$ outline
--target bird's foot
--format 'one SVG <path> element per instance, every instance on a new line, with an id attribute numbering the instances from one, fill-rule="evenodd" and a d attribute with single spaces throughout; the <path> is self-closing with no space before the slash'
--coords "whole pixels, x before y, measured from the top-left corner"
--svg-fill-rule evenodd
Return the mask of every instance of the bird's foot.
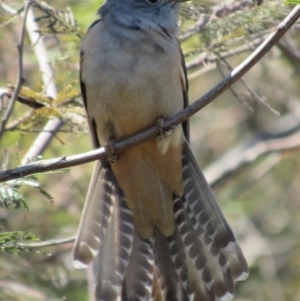
<path id="1" fill-rule="evenodd" d="M 105 147 L 107 154 L 107 158 L 110 163 L 113 163 L 118 160 L 119 156 L 116 152 L 114 146 L 115 141 L 111 139 L 109 139 L 106 144 Z"/>
<path id="2" fill-rule="evenodd" d="M 164 118 L 161 117 L 156 120 L 156 124 L 155 125 L 157 129 L 157 134 L 160 138 L 161 137 L 165 135 L 167 135 L 167 136 L 172 134 L 172 132 L 175 127 L 175 125 L 173 125 L 169 127 L 167 128 L 169 129 L 165 129 L 164 122 Z"/>

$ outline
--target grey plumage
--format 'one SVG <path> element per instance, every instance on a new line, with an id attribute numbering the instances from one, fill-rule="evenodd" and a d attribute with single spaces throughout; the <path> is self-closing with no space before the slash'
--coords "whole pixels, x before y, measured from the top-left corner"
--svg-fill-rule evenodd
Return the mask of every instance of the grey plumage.
<path id="1" fill-rule="evenodd" d="M 233 298 L 235 282 L 246 278 L 248 274 L 247 264 L 230 228 L 227 223 L 188 145 L 188 123 L 178 126 L 170 134 L 155 138 L 125 151 L 114 164 L 105 159 L 96 163 L 89 188 L 74 248 L 74 261 L 80 267 L 94 261 L 96 301 L 103 301 L 212 301 L 218 298 L 225 301 Z M 179 111 L 188 104 L 187 92 L 188 86 L 183 56 L 176 38 L 177 26 L 178 0 L 161 0 L 157 1 L 139 0 L 108 0 L 100 10 L 102 19 L 93 23 L 83 43 L 81 57 L 81 89 L 93 144 L 95 148 L 114 140 L 120 140 L 153 125 L 158 118 L 169 116 Z"/>

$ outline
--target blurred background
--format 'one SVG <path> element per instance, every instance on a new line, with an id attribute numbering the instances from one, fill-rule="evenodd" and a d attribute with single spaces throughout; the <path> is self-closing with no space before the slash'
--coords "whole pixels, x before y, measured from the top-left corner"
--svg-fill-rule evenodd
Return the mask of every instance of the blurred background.
<path id="1" fill-rule="evenodd" d="M 300 152 L 300 26 L 298 22 L 269 53 L 236 84 L 191 118 L 191 146 L 244 252 L 250 267 L 250 277 L 237 286 L 235 301 L 300 301 Z M 75 270 L 72 266 L 72 238 L 76 232 L 93 164 L 85 164 L 59 172 L 38 175 L 0 185 L 0 300 L 66 300 L 70 301 L 89 300 L 88 282 L 89 274 L 84 270 Z M 85 115 L 81 102 L 78 80 L 80 42 L 89 25 L 97 18 L 96 13 L 102 2 L 98 0 L 67 0 L 63 1 L 53 0 L 36 3 L 28 17 L 38 28 L 34 31 L 40 38 L 34 42 L 31 35 L 25 30 L 23 50 L 23 75 L 25 82 L 12 113 L 0 135 L 0 162 L 3 170 L 19 166 L 33 148 L 40 134 L 46 134 L 44 125 L 58 117 L 65 123 L 44 146 L 46 151 L 34 153 L 45 159 L 82 153 L 91 149 L 85 122 Z M 186 61 L 189 76 L 190 102 L 198 99 L 248 56 L 288 14 L 292 8 L 277 0 L 262 1 L 240 0 L 203 2 L 199 1 L 182 5 L 180 21 L 181 32 L 179 36 Z M 16 45 L 19 41 L 24 14 L 24 1 L 0 1 L 0 117 L 4 118 L 16 83 L 18 68 L 18 55 Z M 42 60 L 50 62 L 54 72 L 54 77 L 41 70 Z M 37 43 L 42 43 L 45 48 L 36 48 Z"/>

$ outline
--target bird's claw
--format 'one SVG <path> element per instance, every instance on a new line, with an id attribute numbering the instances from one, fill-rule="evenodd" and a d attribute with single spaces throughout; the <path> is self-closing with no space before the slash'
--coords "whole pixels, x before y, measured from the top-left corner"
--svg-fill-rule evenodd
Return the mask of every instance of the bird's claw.
<path id="1" fill-rule="evenodd" d="M 119 156 L 116 152 L 114 146 L 114 141 L 112 140 L 108 140 L 105 146 L 105 147 L 107 154 L 107 158 L 110 163 L 113 163 L 118 160 Z"/>
<path id="2" fill-rule="evenodd" d="M 165 130 L 164 125 L 164 118 L 160 117 L 161 118 L 158 118 L 155 125 L 156 125 L 157 131 L 157 135 L 160 137 L 166 135 L 171 135 L 173 130 L 175 127 L 174 125 L 168 128 L 168 130 Z"/>

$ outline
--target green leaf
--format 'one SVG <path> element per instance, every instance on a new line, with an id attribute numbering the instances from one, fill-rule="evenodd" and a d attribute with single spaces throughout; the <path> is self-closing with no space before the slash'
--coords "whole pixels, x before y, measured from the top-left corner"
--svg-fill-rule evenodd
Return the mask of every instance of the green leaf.
<path id="1" fill-rule="evenodd" d="M 29 252 L 30 250 L 29 248 L 18 245 L 18 242 L 25 241 L 37 241 L 38 239 L 37 237 L 32 234 L 28 232 L 22 231 L 17 231 L 15 232 L 0 232 L 0 252 L 10 253 L 16 255 L 21 255 L 22 252 Z"/>
<path id="2" fill-rule="evenodd" d="M 300 4 L 300 0 L 287 0 L 283 3 L 288 4 Z"/>
<path id="3" fill-rule="evenodd" d="M 4 208 L 8 209 L 12 206 L 14 207 L 12 208 L 19 210 L 23 208 L 23 209 L 28 210 L 28 208 L 27 203 L 26 203 L 22 193 L 19 190 L 8 184 L 1 184 L 0 187 L 0 207 L 4 207 Z"/>

